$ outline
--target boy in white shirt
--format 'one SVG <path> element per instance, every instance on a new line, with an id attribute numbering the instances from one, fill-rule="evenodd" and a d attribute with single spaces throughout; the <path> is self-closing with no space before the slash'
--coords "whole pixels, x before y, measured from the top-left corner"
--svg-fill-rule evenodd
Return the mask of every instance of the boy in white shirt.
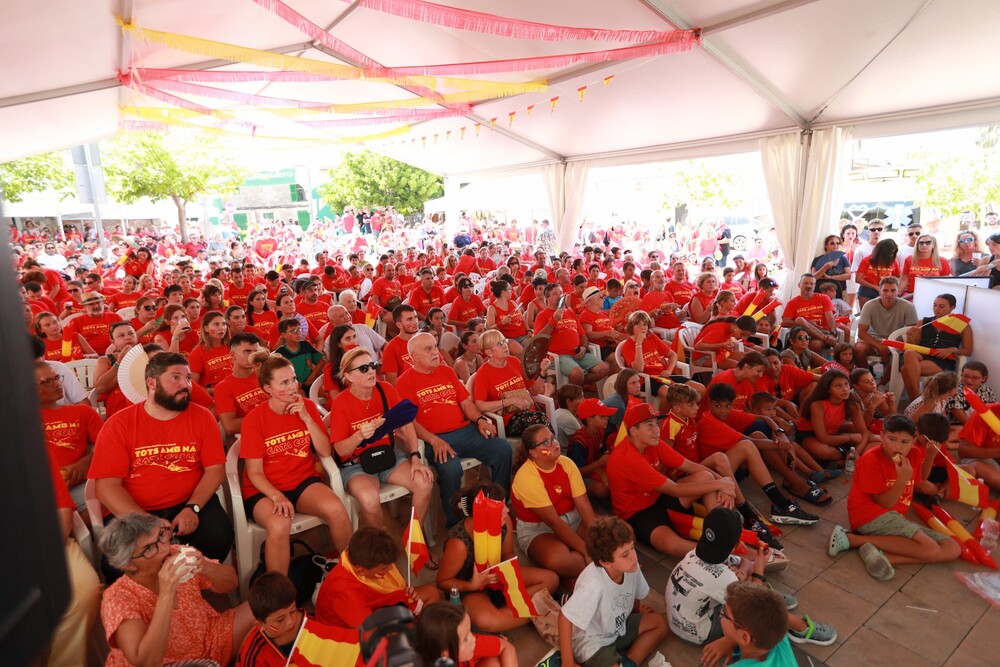
<path id="1" fill-rule="evenodd" d="M 624 521 L 615 517 L 601 517 L 590 526 L 586 540 L 587 551 L 592 561 L 578 577 L 573 594 L 562 607 L 559 618 L 559 643 L 563 667 L 574 667 L 578 664 L 584 667 L 634 667 L 649 657 L 669 632 L 665 618 L 640 603 L 649 593 L 648 584 L 639 569 L 632 528 Z"/>

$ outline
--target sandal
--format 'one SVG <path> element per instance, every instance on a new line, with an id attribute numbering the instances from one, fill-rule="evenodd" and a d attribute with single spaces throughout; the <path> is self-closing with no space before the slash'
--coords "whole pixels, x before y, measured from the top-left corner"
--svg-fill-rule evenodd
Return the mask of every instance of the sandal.
<path id="1" fill-rule="evenodd" d="M 810 490 L 804 494 L 797 494 L 793 493 L 788 484 L 783 484 L 783 489 L 789 494 L 797 498 L 801 499 L 818 506 L 824 506 L 828 505 L 832 502 L 832 498 L 825 489 L 809 481 Z"/>
<path id="2" fill-rule="evenodd" d="M 809 476 L 810 481 L 817 484 L 835 479 L 841 475 L 843 471 L 837 468 L 831 469 L 824 468 L 824 469 L 817 471 L 813 471 Z"/>

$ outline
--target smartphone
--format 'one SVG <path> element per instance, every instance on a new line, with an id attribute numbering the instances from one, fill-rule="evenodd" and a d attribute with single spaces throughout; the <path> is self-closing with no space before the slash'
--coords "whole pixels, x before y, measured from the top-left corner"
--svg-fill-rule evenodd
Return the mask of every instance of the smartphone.
<path id="1" fill-rule="evenodd" d="M 568 296 L 564 295 L 559 298 L 556 308 L 558 310 L 564 308 L 567 297 Z"/>

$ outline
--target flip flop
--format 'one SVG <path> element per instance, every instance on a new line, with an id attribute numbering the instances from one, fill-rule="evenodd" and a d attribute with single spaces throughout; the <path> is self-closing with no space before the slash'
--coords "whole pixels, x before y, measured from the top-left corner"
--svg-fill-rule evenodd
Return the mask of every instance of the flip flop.
<path id="1" fill-rule="evenodd" d="M 806 494 L 795 494 L 787 484 L 783 484 L 783 488 L 786 492 L 795 497 L 801 499 L 818 506 L 824 506 L 828 505 L 832 502 L 832 498 L 825 489 L 818 486 L 814 483 L 809 481 L 810 489 Z"/>
<path id="2" fill-rule="evenodd" d="M 841 475 L 843 471 L 840 469 L 825 469 L 818 471 L 813 471 L 808 478 L 813 482 L 817 484 L 835 479 Z"/>

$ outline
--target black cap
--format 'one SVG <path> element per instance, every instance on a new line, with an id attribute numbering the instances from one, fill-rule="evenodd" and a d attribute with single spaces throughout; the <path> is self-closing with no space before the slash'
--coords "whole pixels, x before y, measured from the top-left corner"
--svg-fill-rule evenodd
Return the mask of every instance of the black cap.
<path id="1" fill-rule="evenodd" d="M 741 515 L 737 511 L 720 507 L 716 507 L 704 518 L 702 535 L 696 546 L 696 555 L 702 560 L 710 564 L 722 564 L 732 552 L 740 539 L 743 524 Z"/>

